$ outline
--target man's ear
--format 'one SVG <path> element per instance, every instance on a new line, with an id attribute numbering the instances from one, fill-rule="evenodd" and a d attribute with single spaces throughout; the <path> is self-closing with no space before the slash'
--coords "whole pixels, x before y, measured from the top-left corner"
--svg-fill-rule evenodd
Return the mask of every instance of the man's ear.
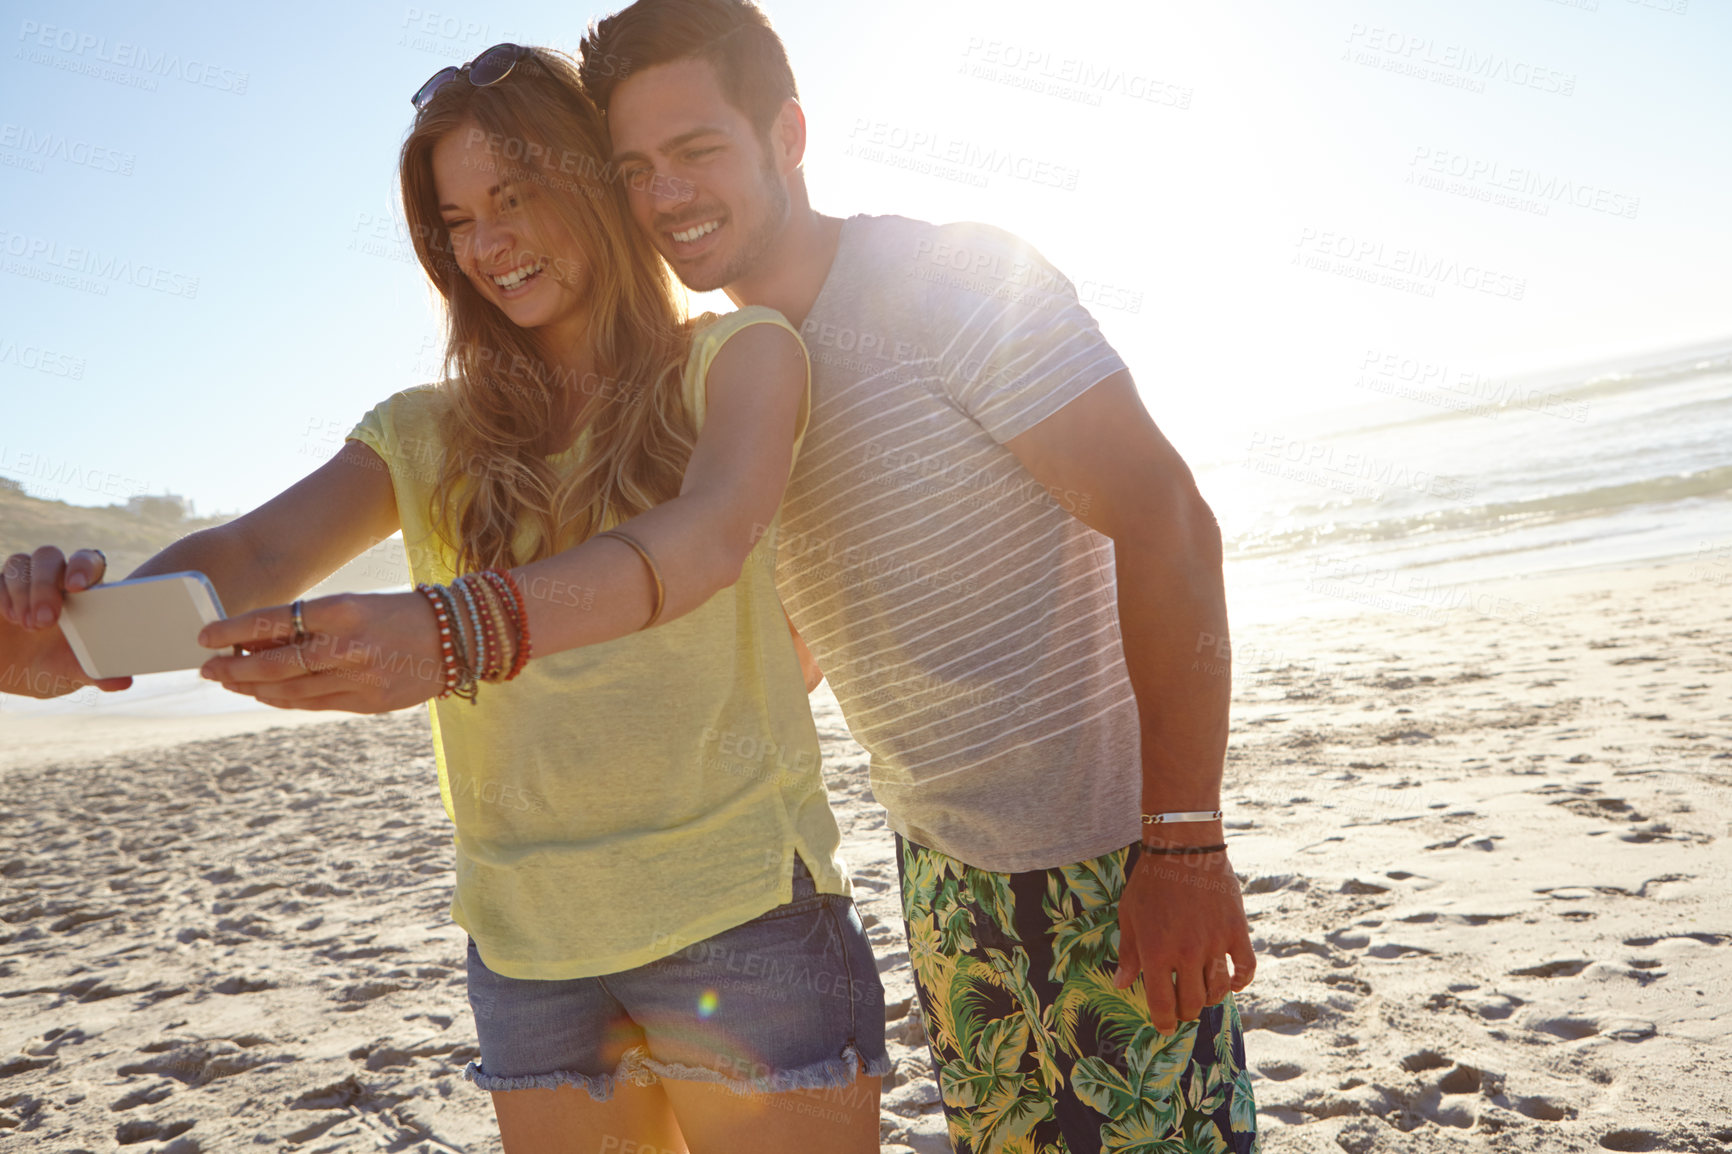
<path id="1" fill-rule="evenodd" d="M 777 170 L 785 177 L 797 170 L 802 163 L 806 144 L 806 125 L 803 110 L 797 100 L 790 98 L 784 102 L 771 128 L 770 137 L 772 146 L 775 150 Z"/>

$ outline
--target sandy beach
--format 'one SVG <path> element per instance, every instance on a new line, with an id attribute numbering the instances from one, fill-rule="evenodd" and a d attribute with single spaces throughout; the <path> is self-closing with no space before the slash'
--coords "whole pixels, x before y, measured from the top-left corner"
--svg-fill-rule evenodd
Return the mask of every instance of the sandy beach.
<path id="1" fill-rule="evenodd" d="M 1732 592 L 1726 567 L 1685 564 L 1500 587 L 1494 609 L 1416 618 L 1343 603 L 1348 615 L 1242 628 L 1235 639 L 1235 711 L 1224 804 L 1259 956 L 1258 977 L 1240 1000 L 1267 1151 L 1732 1151 L 1732 865 L 1721 844 L 1732 832 Z M 0 716 L 0 1003 L 0 1148 L 51 1151 L 498 1151 L 489 1099 L 460 1076 L 476 1049 L 462 972 L 463 934 L 449 920 L 451 853 L 424 717 L 415 713 L 271 729 L 275 716 L 122 724 L 102 732 L 68 721 L 60 748 L 44 718 Z M 887 987 L 892 1058 L 881 1119 L 885 1151 L 947 1150 L 910 981 L 888 831 L 866 783 L 866 762 L 823 689 L 816 699 L 829 779 L 861 905 Z M 1224 675 L 1220 653 L 1202 645 L 1198 673 Z"/>

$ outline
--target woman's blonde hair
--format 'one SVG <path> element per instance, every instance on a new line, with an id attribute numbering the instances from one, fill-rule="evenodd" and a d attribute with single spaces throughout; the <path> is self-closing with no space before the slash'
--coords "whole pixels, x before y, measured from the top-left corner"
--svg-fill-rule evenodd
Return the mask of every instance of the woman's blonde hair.
<path id="1" fill-rule="evenodd" d="M 447 304 L 446 388 L 450 402 L 442 415 L 433 521 L 457 554 L 459 571 L 527 563 L 550 555 L 676 495 L 695 439 L 681 396 L 680 372 L 689 346 L 681 302 L 667 266 L 631 222 L 621 183 L 611 178 L 605 126 L 579 83 L 577 64 L 557 52 L 533 48 L 498 83 L 478 88 L 462 78 L 447 82 L 420 113 L 400 153 L 400 179 L 406 217 L 419 261 Z M 530 332 L 516 326 L 470 282 L 456 261 L 433 178 L 432 154 L 439 141 L 455 131 L 476 132 L 500 178 L 531 193 L 533 227 L 566 230 L 588 262 L 588 341 L 593 350 L 593 373 L 577 382 L 546 361 Z M 548 458 L 569 448 L 586 430 L 589 440 L 580 460 L 556 469 Z M 525 518 L 536 529 L 536 541 L 518 557 L 513 543 Z"/>

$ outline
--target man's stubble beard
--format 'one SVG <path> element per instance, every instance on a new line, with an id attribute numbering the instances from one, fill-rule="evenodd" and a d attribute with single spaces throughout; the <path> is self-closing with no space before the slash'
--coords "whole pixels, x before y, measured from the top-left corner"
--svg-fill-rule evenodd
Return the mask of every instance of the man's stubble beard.
<path id="1" fill-rule="evenodd" d="M 720 270 L 699 280 L 691 280 L 680 274 L 681 282 L 692 291 L 705 292 L 723 288 L 740 280 L 754 271 L 761 258 L 773 243 L 788 217 L 790 197 L 786 186 L 772 164 L 767 164 L 761 171 L 762 185 L 767 195 L 765 210 L 751 225 L 736 253 Z"/>

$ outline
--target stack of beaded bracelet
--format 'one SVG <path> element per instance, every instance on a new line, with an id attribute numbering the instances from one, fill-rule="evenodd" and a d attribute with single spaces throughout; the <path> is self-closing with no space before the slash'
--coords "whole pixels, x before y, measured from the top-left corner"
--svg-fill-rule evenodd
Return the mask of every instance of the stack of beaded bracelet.
<path id="1" fill-rule="evenodd" d="M 443 675 L 441 698 L 455 695 L 475 703 L 480 682 L 507 682 L 520 674 L 531 654 L 526 608 L 521 592 L 509 570 L 490 569 L 461 576 L 448 586 L 422 583 L 415 588 L 429 600 L 439 626 Z"/>
<path id="2" fill-rule="evenodd" d="M 514 630 L 516 651 L 512 665 L 504 678 L 508 681 L 519 675 L 532 654 L 532 645 L 527 619 L 526 604 L 519 587 L 509 570 L 486 570 L 482 575 L 493 583 L 510 611 L 510 617 Z"/>
<path id="3" fill-rule="evenodd" d="M 444 686 L 438 697 L 447 697 L 456 691 L 459 681 L 459 661 L 455 650 L 451 624 L 451 618 L 443 587 L 420 582 L 415 588 L 427 598 L 435 614 L 439 634 Z"/>

